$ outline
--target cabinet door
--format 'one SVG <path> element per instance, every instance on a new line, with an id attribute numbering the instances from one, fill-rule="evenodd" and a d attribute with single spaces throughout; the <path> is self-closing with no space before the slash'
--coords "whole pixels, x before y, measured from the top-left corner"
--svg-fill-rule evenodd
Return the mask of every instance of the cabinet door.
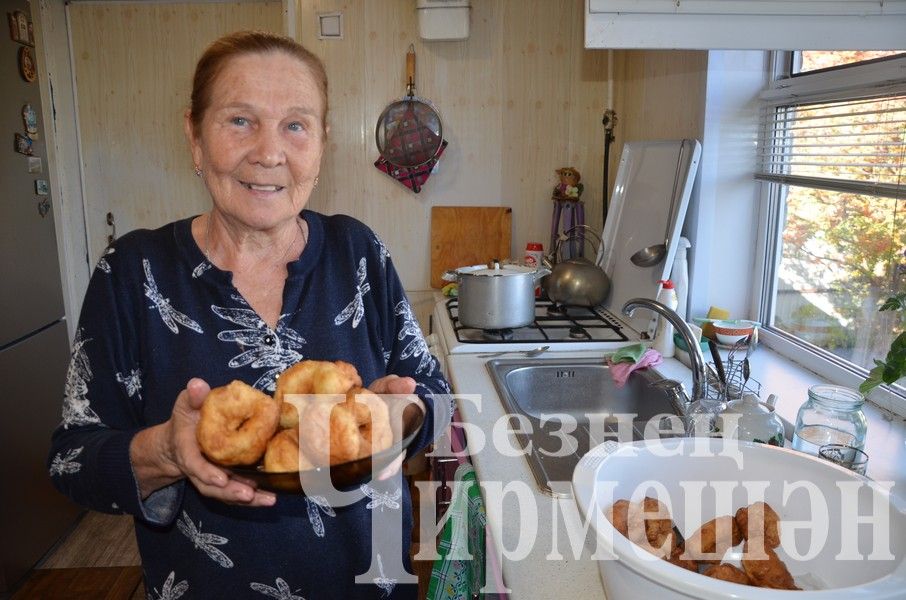
<path id="1" fill-rule="evenodd" d="M 0 546 L 0 580 L 13 587 L 70 528 L 80 511 L 75 505 L 53 488 L 46 465 L 51 433 L 60 422 L 64 381 L 69 358 L 69 348 L 65 322 L 61 321 L 50 328 L 0 352 L 0 371 L 3 383 L 3 392 L 0 396 L 0 435 L 5 451 L 0 454 L 0 481 L 4 491 L 0 496 L 0 531 L 3 537 Z"/>

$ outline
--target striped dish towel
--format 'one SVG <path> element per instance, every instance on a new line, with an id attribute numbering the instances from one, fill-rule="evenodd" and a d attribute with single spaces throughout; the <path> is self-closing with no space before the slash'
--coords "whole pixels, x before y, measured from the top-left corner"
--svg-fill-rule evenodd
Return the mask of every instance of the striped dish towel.
<path id="1" fill-rule="evenodd" d="M 427 594 L 427 600 L 460 600 L 480 597 L 479 591 L 485 584 L 485 534 L 487 522 L 485 508 L 475 471 L 471 464 L 466 463 L 459 466 L 454 476 L 452 500 L 447 513 L 449 517 L 443 529 L 438 547 L 439 557 L 434 564 Z"/>

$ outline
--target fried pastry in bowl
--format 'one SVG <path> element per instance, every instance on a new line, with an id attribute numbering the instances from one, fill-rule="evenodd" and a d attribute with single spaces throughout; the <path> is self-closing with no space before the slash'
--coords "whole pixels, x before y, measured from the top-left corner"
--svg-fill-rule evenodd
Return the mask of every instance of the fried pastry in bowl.
<path id="1" fill-rule="evenodd" d="M 597 561 L 608 600 L 626 600 L 640 598 L 725 600 L 792 600 L 810 598 L 837 600 L 902 598 L 906 587 L 906 502 L 885 486 L 826 461 L 790 449 L 720 438 L 678 438 L 622 443 L 608 442 L 592 449 L 577 463 L 572 482 L 577 509 L 596 531 L 594 555 L 613 557 Z M 670 517 L 686 538 L 683 550 L 662 560 L 620 533 L 606 516 L 608 509 L 621 498 L 636 503 L 648 495 L 667 505 Z M 732 566 L 681 564 L 696 537 L 701 548 L 714 549 L 714 555 L 702 557 Z M 744 585 L 740 570 L 752 585 Z M 702 527 L 715 518 L 714 526 Z M 739 543 L 721 552 L 724 546 Z"/>

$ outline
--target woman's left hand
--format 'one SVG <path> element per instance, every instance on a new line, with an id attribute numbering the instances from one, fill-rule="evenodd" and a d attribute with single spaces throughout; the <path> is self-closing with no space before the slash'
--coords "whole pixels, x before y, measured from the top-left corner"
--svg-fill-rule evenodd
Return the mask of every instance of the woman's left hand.
<path id="1" fill-rule="evenodd" d="M 387 375 L 372 382 L 368 387 L 369 390 L 377 394 L 411 394 L 415 393 L 416 383 L 414 379 L 410 377 L 401 377 L 397 375 Z"/>

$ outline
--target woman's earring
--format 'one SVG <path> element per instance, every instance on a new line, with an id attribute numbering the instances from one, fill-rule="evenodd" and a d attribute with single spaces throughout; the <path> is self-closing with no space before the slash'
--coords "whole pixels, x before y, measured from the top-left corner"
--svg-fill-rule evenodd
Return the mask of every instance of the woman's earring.
<path id="1" fill-rule="evenodd" d="M 199 166 L 196 165 L 194 168 L 194 173 L 196 177 L 201 177 L 202 175 L 202 171 Z"/>
<path id="2" fill-rule="evenodd" d="M 314 178 L 313 189 L 316 188 L 319 182 L 319 177 L 316 176 L 315 180 Z"/>

